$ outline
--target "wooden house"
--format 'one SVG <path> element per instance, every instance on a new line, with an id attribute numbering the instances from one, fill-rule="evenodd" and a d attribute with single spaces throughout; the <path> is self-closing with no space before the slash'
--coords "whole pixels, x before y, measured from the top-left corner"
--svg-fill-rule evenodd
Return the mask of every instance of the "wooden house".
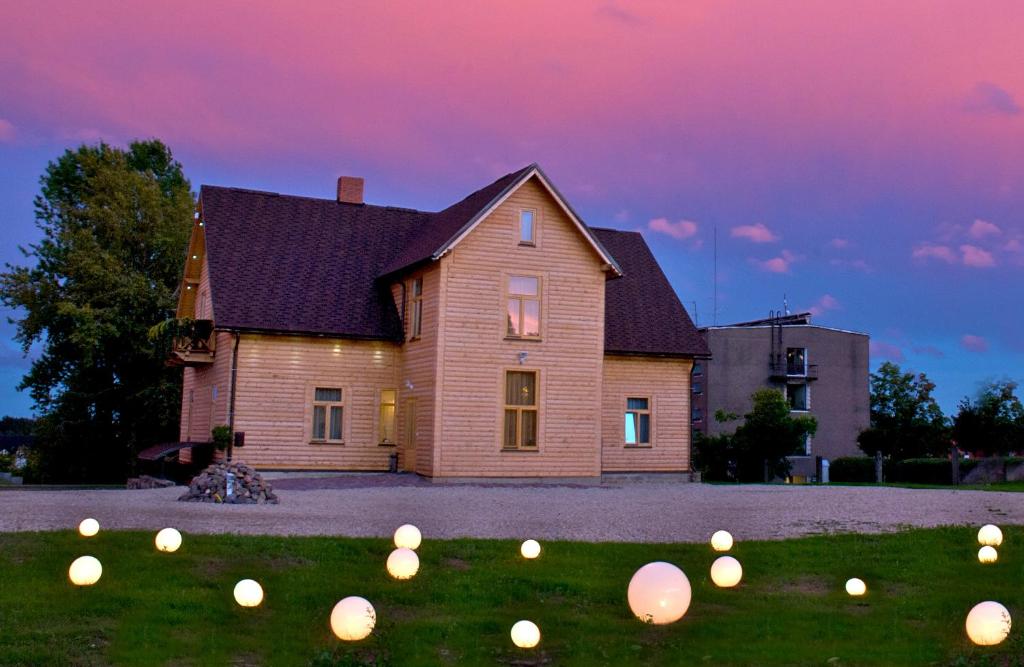
<path id="1" fill-rule="evenodd" d="M 176 342 L 173 359 L 184 366 L 181 441 L 206 441 L 215 426 L 226 425 L 245 439 L 235 456 L 258 468 L 384 471 L 395 453 L 401 469 L 433 477 L 583 477 L 618 471 L 683 472 L 691 470 L 690 373 L 694 361 L 709 351 L 639 233 L 588 227 L 536 164 L 504 176 L 438 213 L 365 204 L 362 178 L 340 177 L 336 199 L 317 199 L 241 189 L 202 186 L 182 284 L 178 317 L 196 320 L 195 335 Z"/>

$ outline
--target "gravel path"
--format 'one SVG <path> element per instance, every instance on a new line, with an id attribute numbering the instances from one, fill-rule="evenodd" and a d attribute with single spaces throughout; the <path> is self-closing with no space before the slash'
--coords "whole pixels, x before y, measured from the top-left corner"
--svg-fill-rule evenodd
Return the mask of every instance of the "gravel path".
<path id="1" fill-rule="evenodd" d="M 89 515 L 98 519 L 103 529 L 157 529 L 170 525 L 187 532 L 304 535 L 389 536 L 400 523 L 415 522 L 427 537 L 473 537 L 558 539 L 631 542 L 704 541 L 715 529 L 728 528 L 738 539 L 774 539 L 828 532 L 878 532 L 951 524 L 1024 524 L 1024 493 L 857 487 L 768 486 L 722 486 L 670 483 L 626 483 L 615 486 L 572 487 L 568 486 L 371 485 L 358 488 L 280 489 L 280 506 L 213 505 L 175 502 L 182 487 L 140 491 L 112 490 L 68 491 L 0 490 L 0 531 L 67 530 Z"/>

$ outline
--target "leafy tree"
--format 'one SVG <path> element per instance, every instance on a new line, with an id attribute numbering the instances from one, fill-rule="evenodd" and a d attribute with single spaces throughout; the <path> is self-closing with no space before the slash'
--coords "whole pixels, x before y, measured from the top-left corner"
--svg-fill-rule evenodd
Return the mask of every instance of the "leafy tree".
<path id="1" fill-rule="evenodd" d="M 35 425 L 35 420 L 31 418 L 5 416 L 0 419 L 0 435 L 32 435 Z"/>
<path id="2" fill-rule="evenodd" d="M 194 207 L 190 185 L 168 148 L 158 140 L 132 142 L 126 151 L 101 143 L 68 151 L 47 166 L 35 204 L 36 222 L 44 238 L 37 244 L 21 249 L 30 266 L 9 266 L 0 276 L 0 301 L 21 313 L 15 337 L 26 351 L 37 341 L 44 349 L 18 387 L 29 390 L 40 415 L 36 431 L 40 456 L 39 477 L 46 481 L 123 481 L 140 447 L 175 437 L 180 397 L 180 374 L 164 365 L 164 353 L 147 342 L 148 327 L 172 313 Z"/>
<path id="3" fill-rule="evenodd" d="M 891 362 L 885 362 L 870 377 L 870 428 L 862 432 L 858 438 L 859 447 L 871 457 L 879 451 L 885 456 L 896 460 L 932 456 L 944 456 L 949 448 L 948 428 L 945 417 L 932 395 L 935 386 L 924 373 L 916 374 L 902 371 L 899 366 Z"/>
<path id="4" fill-rule="evenodd" d="M 1015 394 L 1018 384 L 1008 380 L 990 382 L 983 386 L 974 400 L 965 397 L 959 404 L 959 411 L 954 420 L 952 435 L 958 446 L 964 451 L 982 453 L 986 455 L 1004 455 L 1024 449 L 1024 406 Z"/>

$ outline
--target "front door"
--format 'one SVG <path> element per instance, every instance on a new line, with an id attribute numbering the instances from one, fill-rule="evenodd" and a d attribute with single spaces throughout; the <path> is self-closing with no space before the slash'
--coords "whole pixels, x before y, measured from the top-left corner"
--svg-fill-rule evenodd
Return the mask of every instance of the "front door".
<path id="1" fill-rule="evenodd" d="M 406 400 L 405 413 L 405 425 L 404 432 L 405 444 L 402 459 L 402 470 L 410 472 L 415 472 L 416 454 L 416 399 L 411 398 Z"/>

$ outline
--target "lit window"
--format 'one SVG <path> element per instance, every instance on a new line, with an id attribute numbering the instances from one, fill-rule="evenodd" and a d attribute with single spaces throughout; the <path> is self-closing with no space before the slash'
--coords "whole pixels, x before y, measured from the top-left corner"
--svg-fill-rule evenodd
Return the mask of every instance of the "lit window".
<path id="1" fill-rule="evenodd" d="M 511 337 L 519 337 L 536 338 L 540 336 L 540 279 L 536 277 L 525 277 L 511 276 L 508 282 L 507 317 L 507 335 Z"/>
<path id="2" fill-rule="evenodd" d="M 806 348 L 787 348 L 786 356 L 787 364 L 787 375 L 796 376 L 805 376 L 807 373 L 807 352 Z"/>
<path id="3" fill-rule="evenodd" d="M 423 278 L 417 278 L 412 281 L 412 317 L 411 338 L 420 338 L 422 330 L 422 308 Z"/>
<path id="4" fill-rule="evenodd" d="M 504 427 L 503 448 L 512 449 L 537 448 L 538 405 L 536 392 L 537 374 L 532 371 L 507 371 L 506 376 L 506 393 L 504 415 Z"/>
<path id="5" fill-rule="evenodd" d="M 396 390 L 382 390 L 380 402 L 380 444 L 395 444 L 395 421 L 396 399 Z"/>
<path id="6" fill-rule="evenodd" d="M 650 402 L 648 398 L 627 398 L 625 417 L 625 444 L 634 446 L 650 444 Z"/>
<path id="7" fill-rule="evenodd" d="M 530 210 L 521 210 L 519 221 L 519 243 L 526 245 L 535 245 L 535 223 L 536 215 L 534 211 Z"/>
<path id="8" fill-rule="evenodd" d="M 314 397 L 312 419 L 312 440 L 319 442 L 343 442 L 343 415 L 342 388 L 318 388 L 314 389 Z"/>

